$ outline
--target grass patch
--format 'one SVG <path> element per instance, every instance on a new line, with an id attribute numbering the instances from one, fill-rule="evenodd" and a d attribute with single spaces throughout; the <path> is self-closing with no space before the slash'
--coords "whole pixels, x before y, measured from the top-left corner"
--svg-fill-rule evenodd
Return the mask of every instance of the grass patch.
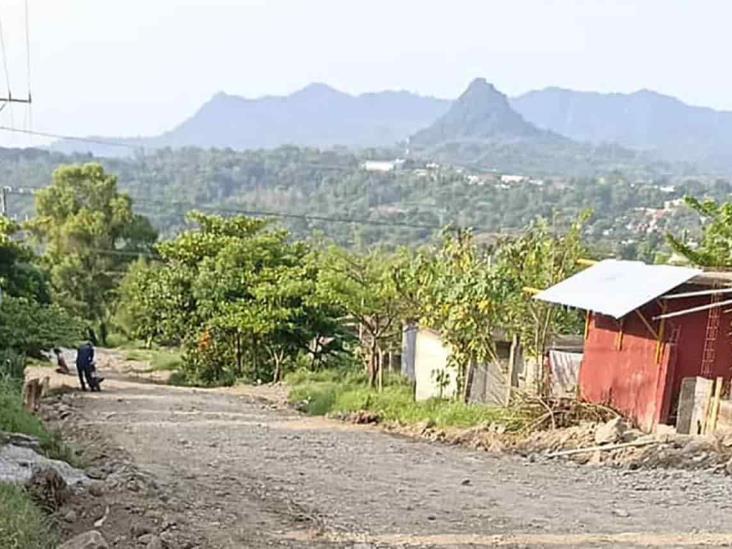
<path id="1" fill-rule="evenodd" d="M 182 362 L 181 354 L 179 350 L 170 348 L 156 348 L 146 349 L 134 348 L 136 349 L 125 350 L 124 355 L 127 360 L 148 363 L 153 371 L 175 371 L 181 368 Z"/>
<path id="2" fill-rule="evenodd" d="M 42 443 L 50 439 L 50 435 L 46 430 L 41 421 L 35 416 L 24 409 L 22 399 L 20 384 L 9 380 L 0 380 L 0 430 L 21 433 L 37 437 Z"/>
<path id="3" fill-rule="evenodd" d="M 35 505 L 22 487 L 9 484 L 0 483 L 0 549 L 51 549 L 57 546 L 58 540 L 49 520 L 39 508 Z"/>
<path id="4" fill-rule="evenodd" d="M 82 465 L 79 457 L 73 449 L 63 443 L 59 435 L 48 431 L 39 418 L 27 411 L 23 406 L 20 383 L 5 379 L 0 379 L 0 430 L 15 433 L 21 433 L 38 438 L 45 454 L 52 459 L 59 459 L 78 467 Z"/>
<path id="5" fill-rule="evenodd" d="M 427 422 L 438 427 L 470 427 L 494 422 L 504 424 L 509 431 L 519 430 L 526 424 L 527 416 L 515 410 L 439 399 L 415 403 L 413 387 L 409 381 L 398 375 L 386 376 L 383 392 L 369 388 L 362 373 L 329 370 L 313 373 L 299 371 L 288 376 L 286 381 L 291 388 L 289 398 L 292 403 L 303 403 L 305 411 L 311 415 L 339 414 L 365 410 L 376 413 L 382 421 L 395 422 L 406 425 L 423 422 Z"/>

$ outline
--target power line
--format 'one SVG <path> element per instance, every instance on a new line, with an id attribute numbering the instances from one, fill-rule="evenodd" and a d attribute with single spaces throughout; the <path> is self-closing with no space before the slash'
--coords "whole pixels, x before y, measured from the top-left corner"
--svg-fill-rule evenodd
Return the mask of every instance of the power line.
<path id="1" fill-rule="evenodd" d="M 191 202 L 158 200 L 140 197 L 130 196 L 135 205 L 172 206 L 184 207 L 193 210 L 205 211 L 217 213 L 226 213 L 259 217 L 271 217 L 287 219 L 296 219 L 310 221 L 367 225 L 387 227 L 395 227 L 430 230 L 442 230 L 445 225 L 437 224 L 428 224 L 346 217 L 338 217 L 310 214 L 253 209 L 249 209 L 215 206 L 209 206 L 197 204 Z M 7 193 L 17 195 L 31 195 L 45 187 L 31 187 L 8 187 Z M 473 225 L 473 229 L 484 232 L 492 232 L 487 228 Z M 183 214 L 178 214 L 183 218 Z"/>
<path id="2" fill-rule="evenodd" d="M 442 226 L 392 221 L 386 221 L 358 218 L 335 217 L 329 216 L 294 213 L 292 212 L 281 212 L 264 210 L 198 205 L 191 203 L 179 201 L 165 201 L 141 198 L 130 196 L 135 204 L 145 204 L 182 206 L 190 208 L 192 210 L 211 211 L 225 213 L 229 213 L 252 216 L 268 217 L 272 217 L 340 223 L 348 223 L 363 224 L 381 226 L 404 227 L 422 229 L 441 229 Z"/>
<path id="3" fill-rule="evenodd" d="M 84 142 L 108 146 L 125 147 L 135 149 L 141 149 L 141 146 L 125 143 L 99 139 L 65 135 L 48 132 L 38 131 L 4 126 L 0 126 L 0 130 L 3 131 L 33 135 L 56 139 L 60 139 Z"/>
<path id="4" fill-rule="evenodd" d="M 11 89 L 7 59 L 7 55 L 4 36 L 4 32 L 2 23 L 2 19 L 0 17 L 0 46 L 2 58 L 3 69 L 5 77 L 7 87 L 8 91 L 8 97 L 11 97 Z"/>
<path id="5" fill-rule="evenodd" d="M 31 67 L 30 44 L 30 34 L 29 11 L 29 0 L 25 0 L 24 4 L 25 18 L 25 28 L 26 50 L 26 69 L 27 85 L 28 101 L 31 102 Z"/>

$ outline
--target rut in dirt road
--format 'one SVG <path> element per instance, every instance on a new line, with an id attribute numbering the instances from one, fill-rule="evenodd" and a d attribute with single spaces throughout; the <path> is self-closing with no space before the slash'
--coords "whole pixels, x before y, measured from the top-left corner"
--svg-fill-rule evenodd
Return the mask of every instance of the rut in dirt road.
<path id="1" fill-rule="evenodd" d="M 206 548 L 352 546 L 357 542 L 383 546 L 465 547 L 521 544 L 535 546 L 688 546 L 732 543 L 729 515 L 732 504 L 732 483 L 726 478 L 698 472 L 662 471 L 632 472 L 563 463 L 537 463 L 511 456 L 495 456 L 475 451 L 395 437 L 373 428 L 353 426 L 319 418 L 306 418 L 252 397 L 223 392 L 178 388 L 109 379 L 103 393 L 75 395 L 72 402 L 91 427 L 102 428 L 114 445 L 125 449 L 140 469 L 155 480 L 162 490 L 186 504 L 181 508 L 186 524 L 204 538 Z"/>

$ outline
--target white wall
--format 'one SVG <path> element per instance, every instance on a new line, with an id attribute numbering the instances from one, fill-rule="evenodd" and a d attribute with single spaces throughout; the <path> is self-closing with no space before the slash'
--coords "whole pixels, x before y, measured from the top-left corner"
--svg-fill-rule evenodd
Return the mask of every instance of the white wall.
<path id="1" fill-rule="evenodd" d="M 450 352 L 437 333 L 426 329 L 421 329 L 417 332 L 415 355 L 415 376 L 416 386 L 415 397 L 417 401 L 440 397 L 440 386 L 436 381 L 435 372 L 446 371 L 449 377 L 449 382 L 442 392 L 442 398 L 449 398 L 455 395 L 457 389 L 456 372 L 454 368 L 448 368 L 447 363 Z"/>

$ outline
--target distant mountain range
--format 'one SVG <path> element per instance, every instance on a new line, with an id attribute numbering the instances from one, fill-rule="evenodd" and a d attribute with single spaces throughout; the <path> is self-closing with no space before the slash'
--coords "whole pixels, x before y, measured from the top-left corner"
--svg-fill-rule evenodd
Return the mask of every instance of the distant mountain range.
<path id="1" fill-rule="evenodd" d="M 682 160 L 713 168 L 728 170 L 732 169 L 732 112 L 720 111 L 709 108 L 690 106 L 675 98 L 644 89 L 631 94 L 582 92 L 556 88 L 548 88 L 543 90 L 530 92 L 513 99 L 511 103 L 514 109 L 538 127 L 550 130 L 574 140 L 598 144 L 603 143 L 615 143 L 628 148 L 649 151 L 667 160 Z"/>
<path id="2" fill-rule="evenodd" d="M 334 89 L 324 84 L 312 84 L 288 96 L 248 99 L 223 93 L 216 94 L 191 117 L 178 126 L 160 136 L 120 140 L 125 143 L 147 148 L 173 147 L 230 148 L 237 150 L 271 148 L 287 145 L 309 146 L 323 148 L 342 146 L 358 148 L 391 146 L 406 139 L 413 133 L 429 124 L 449 108 L 450 101 L 427 97 L 401 91 L 389 91 L 351 95 Z M 52 147 L 61 152 L 91 152 L 97 155 L 117 155 L 126 152 L 124 148 L 64 140 Z"/>
<path id="3" fill-rule="evenodd" d="M 500 145 L 531 145 L 533 153 L 553 155 L 561 147 L 567 148 L 569 156 L 607 148 L 627 159 L 637 154 L 666 161 L 694 163 L 707 169 L 732 173 L 732 113 L 688 105 L 674 98 L 646 90 L 629 94 L 580 92 L 556 88 L 533 91 L 509 100 L 484 79 L 476 79 L 456 102 L 403 92 L 390 91 L 352 95 L 338 91 L 324 84 L 313 84 L 288 96 L 251 99 L 217 93 L 190 118 L 171 130 L 159 136 L 128 139 L 106 138 L 145 148 L 186 147 L 249 149 L 272 148 L 287 144 L 325 148 L 344 146 L 353 148 L 390 147 L 408 140 L 417 148 L 434 148 L 442 145 L 443 152 L 462 142 L 463 153 L 469 143 L 481 162 L 489 157 L 478 150 L 481 142 L 493 149 Z M 123 148 L 73 141 L 59 141 L 51 148 L 61 152 L 90 152 L 100 156 L 116 156 L 130 151 Z M 551 150 L 538 150 L 543 146 Z"/>

